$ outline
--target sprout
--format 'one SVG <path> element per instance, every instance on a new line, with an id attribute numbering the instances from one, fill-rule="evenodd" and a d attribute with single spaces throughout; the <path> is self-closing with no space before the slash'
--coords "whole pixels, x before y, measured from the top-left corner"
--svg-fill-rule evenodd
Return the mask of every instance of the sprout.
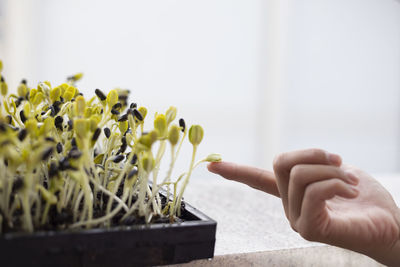
<path id="1" fill-rule="evenodd" d="M 157 115 L 154 121 L 154 127 L 158 132 L 158 134 L 161 138 L 167 135 L 167 129 L 168 131 L 167 125 L 167 121 L 165 115 L 161 114 Z"/>
<path id="2" fill-rule="evenodd" d="M 28 92 L 28 89 L 25 83 L 21 82 L 17 89 L 18 96 L 25 98 Z"/>
<path id="3" fill-rule="evenodd" d="M 75 100 L 75 111 L 78 116 L 83 116 L 85 112 L 86 105 L 85 100 L 83 96 L 78 96 Z"/>
<path id="4" fill-rule="evenodd" d="M 4 80 L 2 76 L 1 89 L 1 93 L 3 97 L 7 95 L 8 91 L 8 86 L 6 82 Z"/>
<path id="5" fill-rule="evenodd" d="M 138 119 L 142 121 L 143 120 L 146 118 L 147 113 L 147 109 L 144 107 L 138 107 L 140 108 L 136 110 L 139 112 L 137 112 L 134 110 L 135 115 Z"/>
<path id="6" fill-rule="evenodd" d="M 87 120 L 82 118 L 80 118 L 75 120 L 74 121 L 73 128 L 78 137 L 82 137 L 82 138 L 86 136 L 89 130 L 89 125 Z"/>
<path id="7" fill-rule="evenodd" d="M 56 230 L 113 226 L 131 216 L 137 216 L 149 224 L 156 218 L 168 219 L 172 222 L 180 215 L 182 197 L 194 169 L 202 162 L 221 161 L 219 154 L 212 154 L 195 164 L 196 151 L 203 138 L 203 129 L 198 125 L 193 125 L 188 132 L 184 119 L 179 119 L 179 127 L 176 121 L 177 111 L 176 107 L 171 107 L 163 114 L 156 114 L 151 128 L 144 132 L 148 110 L 144 107 L 138 107 L 136 103 L 128 104 L 129 90 L 115 89 L 105 94 L 99 89 L 94 90 L 94 96 L 86 99 L 73 84 L 83 77 L 81 73 L 69 77 L 67 82 L 54 87 L 47 81 L 38 84 L 36 88 L 29 89 L 26 80 L 22 80 L 17 89 L 17 95 L 9 95 L 3 75 L 0 82 L 2 98 L 0 117 L 0 164 L 2 171 L 0 175 L 0 231 L 30 231 L 47 229 Z M 192 158 L 188 170 L 180 175 L 173 174 L 174 166 L 187 135 L 193 149 Z M 50 220 L 55 213 L 66 212 L 72 214 L 71 222 L 56 223 Z M 169 167 L 165 174 L 161 163 L 167 150 L 170 154 Z M 166 189 L 166 197 L 160 194 L 160 188 Z"/>
<path id="8" fill-rule="evenodd" d="M 56 87 L 51 90 L 50 91 L 50 98 L 53 103 L 59 99 L 61 95 L 61 87 L 57 86 L 59 87 Z M 21 93 L 20 96 L 22 96 L 26 95 L 26 92 L 24 95 L 24 91 L 22 90 L 26 89 L 26 86 L 23 84 L 21 84 L 18 89 L 22 88 L 21 89 Z"/>
<path id="9" fill-rule="evenodd" d="M 32 101 L 32 104 L 35 106 L 39 105 L 44 100 L 44 96 L 42 92 L 37 92 L 34 97 Z"/>
<path id="10" fill-rule="evenodd" d="M 76 88 L 72 86 L 69 86 L 64 92 L 63 97 L 65 101 L 71 101 L 71 100 L 75 95 Z"/>
<path id="11" fill-rule="evenodd" d="M 174 146 L 178 143 L 180 136 L 180 128 L 176 125 L 172 125 L 170 128 L 168 135 L 168 139 L 172 146 Z"/>
<path id="12" fill-rule="evenodd" d="M 222 158 L 220 154 L 215 153 L 208 155 L 205 159 L 205 161 L 210 162 L 218 162 L 222 161 Z"/>
<path id="13" fill-rule="evenodd" d="M 177 110 L 176 107 L 171 106 L 166 112 L 166 120 L 168 125 L 175 120 L 177 114 Z"/>
<path id="14" fill-rule="evenodd" d="M 155 161 L 151 154 L 152 153 L 146 153 L 143 157 L 141 161 L 142 161 L 141 163 L 143 167 L 143 168 L 146 172 L 150 172 L 154 168 L 155 164 Z"/>
<path id="15" fill-rule="evenodd" d="M 118 94 L 116 90 L 112 90 L 108 93 L 106 101 L 109 107 L 113 107 L 118 101 Z"/>
<path id="16" fill-rule="evenodd" d="M 67 80 L 73 82 L 75 82 L 81 79 L 82 79 L 83 75 L 83 73 L 77 73 L 77 74 L 67 77 Z"/>
<path id="17" fill-rule="evenodd" d="M 189 140 L 192 144 L 192 145 L 196 146 L 200 144 L 203 138 L 203 134 L 204 134 L 203 128 L 199 125 L 193 125 L 189 130 Z"/>

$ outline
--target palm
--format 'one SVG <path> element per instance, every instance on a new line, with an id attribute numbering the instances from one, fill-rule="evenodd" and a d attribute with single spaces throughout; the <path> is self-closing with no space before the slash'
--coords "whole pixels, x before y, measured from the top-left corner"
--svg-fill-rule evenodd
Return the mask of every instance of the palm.
<path id="1" fill-rule="evenodd" d="M 395 204 L 390 194 L 375 180 L 367 174 L 359 170 L 353 169 L 352 171 L 361 179 L 357 187 L 360 193 L 355 199 L 348 199 L 337 197 L 326 201 L 325 209 L 321 211 L 315 227 L 320 230 L 321 237 L 326 240 L 320 241 L 356 250 L 362 252 L 373 248 L 377 246 L 384 247 L 390 247 L 398 240 L 399 232 L 399 226 L 395 217 L 398 212 Z"/>

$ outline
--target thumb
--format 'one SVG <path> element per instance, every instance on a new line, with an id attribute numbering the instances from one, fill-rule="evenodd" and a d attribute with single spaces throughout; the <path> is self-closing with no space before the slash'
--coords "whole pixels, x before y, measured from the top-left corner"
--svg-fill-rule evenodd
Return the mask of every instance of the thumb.
<path id="1" fill-rule="evenodd" d="M 227 179 L 237 181 L 248 185 L 249 186 L 275 196 L 280 197 L 279 191 L 277 185 L 274 173 L 269 171 L 253 167 L 238 164 L 229 162 L 213 162 L 207 165 L 209 171 L 218 174 L 223 177 Z"/>

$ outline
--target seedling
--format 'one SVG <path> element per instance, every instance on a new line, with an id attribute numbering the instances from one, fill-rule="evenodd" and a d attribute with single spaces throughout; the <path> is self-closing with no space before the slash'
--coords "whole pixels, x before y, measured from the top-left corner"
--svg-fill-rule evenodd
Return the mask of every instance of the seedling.
<path id="1" fill-rule="evenodd" d="M 183 194 L 193 171 L 199 163 L 206 161 L 221 161 L 220 155 L 212 154 L 195 164 L 197 148 L 203 137 L 203 128 L 198 125 L 193 125 L 188 129 L 183 118 L 176 124 L 177 109 L 171 106 L 164 114 L 156 114 L 153 124 L 154 128 L 144 132 L 144 121 L 150 120 L 146 107 L 138 107 L 136 103 L 128 103 L 128 91 L 119 89 L 111 90 L 107 94 L 97 88 L 93 97 L 85 98 L 74 84 L 82 78 L 82 73 L 68 77 L 67 82 L 55 87 L 48 82 L 40 82 L 36 88 L 29 87 L 26 80 L 22 80 L 17 89 L 17 94 L 9 94 L 7 83 L 1 73 L 2 64 L 0 60 L 0 84 L 2 103 L 0 110 L 0 208 L 0 232 L 74 229 L 112 226 L 134 221 L 150 223 L 162 220 L 176 221 L 181 214 Z M 187 135 L 193 149 L 190 165 L 187 171 L 175 177 L 173 173 L 174 167 L 183 143 Z M 165 175 L 161 180 L 160 165 L 168 146 L 170 151 L 170 163 Z M 164 195 L 160 194 L 161 190 L 165 191 Z"/>

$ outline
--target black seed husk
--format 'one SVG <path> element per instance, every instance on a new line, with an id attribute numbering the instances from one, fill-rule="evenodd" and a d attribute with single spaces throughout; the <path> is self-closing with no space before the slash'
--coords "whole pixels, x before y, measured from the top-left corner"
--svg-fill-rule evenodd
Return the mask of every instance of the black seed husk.
<path id="1" fill-rule="evenodd" d="M 46 160 L 50 157 L 53 152 L 54 147 L 53 149 L 53 147 L 48 147 L 50 148 L 45 149 L 43 153 L 42 154 L 42 160 Z"/>
<path id="2" fill-rule="evenodd" d="M 136 164 L 137 160 L 137 156 L 135 153 L 132 157 L 131 162 L 129 162 L 133 165 Z"/>
<path id="3" fill-rule="evenodd" d="M 138 172 L 137 168 L 135 168 L 129 172 L 127 178 L 128 179 L 130 179 L 134 177 Z"/>
<path id="4" fill-rule="evenodd" d="M 123 145 L 127 145 L 126 137 L 124 135 L 121 140 L 122 144 Z"/>
<path id="5" fill-rule="evenodd" d="M 137 109 L 134 109 L 133 112 L 136 118 L 140 121 L 144 120 L 143 119 L 143 116 L 142 115 Z"/>
<path id="6" fill-rule="evenodd" d="M 109 128 L 105 127 L 107 128 L 104 128 L 104 133 L 107 138 L 109 138 L 111 136 L 111 132 Z"/>
<path id="7" fill-rule="evenodd" d="M 51 178 L 57 175 L 58 171 L 58 167 L 56 163 L 55 162 L 51 162 L 48 173 L 49 173 L 49 178 Z"/>
<path id="8" fill-rule="evenodd" d="M 82 152 L 81 152 L 76 148 L 72 148 L 69 152 L 68 154 L 68 158 L 77 159 L 82 156 Z"/>
<path id="9" fill-rule="evenodd" d="M 60 116 L 56 116 L 58 117 L 55 117 L 54 123 L 56 128 L 62 131 L 64 129 L 62 128 L 63 118 Z"/>
<path id="10" fill-rule="evenodd" d="M 71 140 L 71 146 L 74 148 L 78 147 L 77 146 L 76 139 L 74 136 Z"/>
<path id="11" fill-rule="evenodd" d="M 60 101 L 55 101 L 52 106 L 57 107 L 58 107 L 63 103 Z"/>
<path id="12" fill-rule="evenodd" d="M 179 120 L 179 125 L 182 129 L 182 132 L 186 131 L 185 130 L 185 126 L 186 128 L 185 122 L 183 118 L 182 118 L 180 119 Z"/>
<path id="13" fill-rule="evenodd" d="M 123 105 L 119 102 L 118 102 L 112 106 L 112 109 L 116 109 L 117 110 L 121 108 L 122 106 Z"/>
<path id="14" fill-rule="evenodd" d="M 95 92 L 95 93 L 100 100 L 102 101 L 106 100 L 106 96 L 105 95 L 100 89 L 96 89 Z"/>
<path id="15" fill-rule="evenodd" d="M 23 97 L 17 97 L 19 98 L 15 101 L 16 107 L 19 107 L 21 103 L 24 99 Z"/>
<path id="16" fill-rule="evenodd" d="M 45 140 L 49 142 L 55 142 L 54 138 L 50 137 L 46 137 Z"/>
<path id="17" fill-rule="evenodd" d="M 56 109 L 52 106 L 50 106 L 49 109 L 51 110 L 50 115 L 50 116 L 54 117 L 56 115 L 55 110 Z"/>
<path id="18" fill-rule="evenodd" d="M 128 118 L 128 114 L 123 114 L 125 115 L 120 116 L 118 120 L 118 122 L 126 121 Z"/>
<path id="19" fill-rule="evenodd" d="M 120 153 L 124 153 L 127 148 L 127 143 L 125 142 L 124 144 L 123 142 L 118 152 L 118 155 Z"/>
<path id="20" fill-rule="evenodd" d="M 59 170 L 62 170 L 63 171 L 71 168 L 68 158 L 64 158 L 66 157 L 62 158 L 59 162 Z"/>
<path id="21" fill-rule="evenodd" d="M 21 129 L 18 134 L 18 138 L 21 142 L 22 141 L 26 138 L 27 134 L 28 133 L 26 129 L 24 128 L 25 129 Z"/>
<path id="22" fill-rule="evenodd" d="M 56 146 L 57 153 L 61 153 L 63 151 L 63 147 L 61 143 L 59 141 Z"/>
<path id="23" fill-rule="evenodd" d="M 111 113 L 114 115 L 118 115 L 121 113 L 119 111 L 115 109 L 111 109 Z"/>
<path id="24" fill-rule="evenodd" d="M 20 114 L 20 118 L 23 124 L 24 122 L 25 124 L 26 118 L 23 110 L 21 110 L 19 114 Z"/>
<path id="25" fill-rule="evenodd" d="M 73 120 L 69 120 L 68 123 L 68 129 L 69 131 L 73 129 Z"/>
<path id="26" fill-rule="evenodd" d="M 111 160 L 115 163 L 119 163 L 120 162 L 125 158 L 124 155 L 120 154 L 116 156 Z"/>
<path id="27" fill-rule="evenodd" d="M 96 141 L 99 137 L 101 132 L 101 129 L 100 128 L 96 128 L 96 129 L 92 137 L 92 141 Z"/>

